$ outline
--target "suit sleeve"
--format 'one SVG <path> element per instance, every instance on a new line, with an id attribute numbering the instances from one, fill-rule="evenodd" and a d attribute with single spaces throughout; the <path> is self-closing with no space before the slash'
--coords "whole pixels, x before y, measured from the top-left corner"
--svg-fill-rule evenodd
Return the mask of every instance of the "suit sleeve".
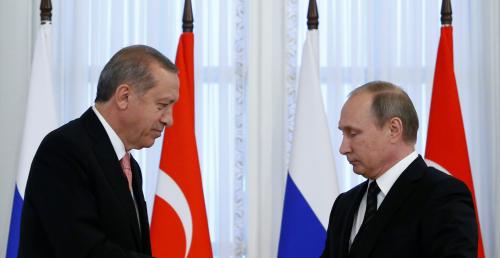
<path id="1" fill-rule="evenodd" d="M 329 223 L 327 231 L 327 233 L 324 250 L 321 256 L 319 257 L 324 258 L 333 257 L 333 249 L 332 251 L 333 243 L 333 232 L 334 216 L 336 208 L 341 199 L 343 195 L 344 194 L 340 194 L 336 199 L 332 207 L 329 219 Z"/>
<path id="2" fill-rule="evenodd" d="M 92 185 L 83 170 L 82 161 L 78 153 L 71 144 L 69 140 L 49 134 L 40 146 L 33 161 L 26 190 L 22 221 L 19 257 L 28 257 L 30 245 L 39 239 L 44 239 L 49 247 L 42 247 L 39 252 L 47 252 L 48 256 L 63 257 L 150 257 L 125 250 L 108 240 L 100 224 L 95 198 L 92 192 Z"/>
<path id="3" fill-rule="evenodd" d="M 477 225 L 473 202 L 470 192 L 464 183 L 456 179 L 450 177 L 438 185 L 430 196 L 432 199 L 426 208 L 430 211 L 423 221 L 422 234 L 423 246 L 428 247 L 425 251 L 424 257 L 477 257 L 477 248 L 478 238 Z"/>

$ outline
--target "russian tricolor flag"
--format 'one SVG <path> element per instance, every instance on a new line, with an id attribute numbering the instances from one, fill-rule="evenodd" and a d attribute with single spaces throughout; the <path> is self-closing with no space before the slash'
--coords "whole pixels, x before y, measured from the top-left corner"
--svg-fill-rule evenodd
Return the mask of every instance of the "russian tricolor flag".
<path id="1" fill-rule="evenodd" d="M 28 94 L 27 107 L 19 160 L 18 173 L 15 189 L 6 257 L 9 258 L 17 258 L 19 242 L 21 216 L 25 189 L 32 160 L 38 147 L 44 136 L 57 127 L 58 123 L 58 118 L 56 106 L 56 100 L 53 87 L 52 74 L 52 60 L 51 23 L 41 24 L 36 40 L 33 55 L 31 75 Z"/>
<path id="2" fill-rule="evenodd" d="M 319 257 L 323 251 L 326 238 L 326 231 L 328 224 L 329 214 L 334 201 L 338 194 L 338 187 L 328 125 L 321 95 L 319 69 L 318 30 L 308 30 L 303 49 L 302 62 L 299 79 L 297 102 L 296 106 L 295 125 L 291 154 L 291 158 L 287 178 L 278 255 L 279 258 L 300 257 Z"/>

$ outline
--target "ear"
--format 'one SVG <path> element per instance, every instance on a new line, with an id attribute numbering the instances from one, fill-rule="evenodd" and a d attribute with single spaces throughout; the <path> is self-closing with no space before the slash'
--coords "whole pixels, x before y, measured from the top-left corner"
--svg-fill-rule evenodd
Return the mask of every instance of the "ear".
<path id="1" fill-rule="evenodd" d="M 131 92 L 131 87 L 127 84 L 121 84 L 116 88 L 115 93 L 113 97 L 115 102 L 117 106 L 120 110 L 123 110 L 127 108 L 130 100 Z"/>
<path id="2" fill-rule="evenodd" d="M 390 142 L 393 143 L 395 143 L 402 139 L 403 134 L 403 130 L 404 130 L 403 126 L 402 121 L 399 117 L 392 117 L 388 122 L 388 130 L 390 138 Z"/>

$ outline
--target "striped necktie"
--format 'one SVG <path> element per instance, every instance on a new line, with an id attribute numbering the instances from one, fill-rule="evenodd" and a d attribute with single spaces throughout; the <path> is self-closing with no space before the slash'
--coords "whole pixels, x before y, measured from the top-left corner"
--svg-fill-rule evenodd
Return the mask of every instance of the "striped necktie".
<path id="1" fill-rule="evenodd" d="M 372 219 L 375 214 L 377 210 L 377 196 L 380 191 L 380 189 L 377 184 L 376 181 L 372 181 L 369 185 L 368 187 L 368 191 L 366 205 L 366 209 L 363 221 L 361 227 L 363 227 Z"/>

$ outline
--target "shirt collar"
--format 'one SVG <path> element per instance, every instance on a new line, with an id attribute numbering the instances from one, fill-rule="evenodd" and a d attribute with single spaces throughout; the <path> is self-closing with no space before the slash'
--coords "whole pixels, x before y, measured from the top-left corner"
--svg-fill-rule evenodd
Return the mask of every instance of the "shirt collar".
<path id="1" fill-rule="evenodd" d="M 92 106 L 92 108 L 99 120 L 103 126 L 111 142 L 116 155 L 117 155 L 118 160 L 120 160 L 125 156 L 126 152 L 123 142 L 101 114 L 100 113 L 95 106 Z"/>
<path id="2" fill-rule="evenodd" d="M 384 195 L 385 197 L 389 191 L 390 190 L 397 179 L 403 172 L 418 156 L 417 152 L 415 150 L 397 163 L 378 178 L 376 180 L 379 187 Z"/>

